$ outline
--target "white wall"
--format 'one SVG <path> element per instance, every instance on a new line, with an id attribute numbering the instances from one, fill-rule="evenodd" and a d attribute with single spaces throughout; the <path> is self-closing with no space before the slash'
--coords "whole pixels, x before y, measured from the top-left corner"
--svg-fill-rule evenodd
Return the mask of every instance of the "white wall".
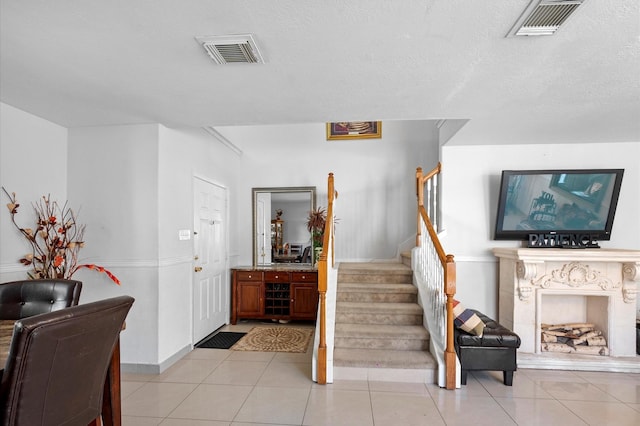
<path id="1" fill-rule="evenodd" d="M 126 330 L 121 333 L 121 362 L 146 365 L 158 363 L 158 258 L 158 142 L 159 126 L 155 124 L 146 125 L 114 126 L 75 128 L 69 130 L 69 151 L 68 194 L 82 205 L 82 221 L 87 224 L 85 236 L 86 246 L 80 254 L 86 261 L 104 266 L 112 271 L 121 281 L 121 286 L 116 286 L 104 276 L 93 271 L 82 271 L 73 277 L 83 281 L 82 301 L 86 302 L 122 294 L 130 295 L 136 300 L 128 316 Z"/>
<path id="2" fill-rule="evenodd" d="M 457 271 L 457 297 L 463 302 L 497 319 L 497 263 L 490 250 L 495 247 L 520 247 L 522 243 L 514 241 L 493 241 L 493 237 L 501 171 L 507 169 L 610 168 L 624 168 L 625 172 L 610 241 L 601 241 L 600 246 L 610 248 L 640 249 L 640 167 L 640 142 L 631 143 L 529 145 L 473 146 L 443 146 L 443 204 L 446 233 L 443 243 L 446 252 L 456 255 Z"/>
<path id="3" fill-rule="evenodd" d="M 0 186 L 5 188 L 9 193 L 15 192 L 20 206 L 16 219 L 19 225 L 26 227 L 34 227 L 35 217 L 31 203 L 38 201 L 43 196 L 50 195 L 52 200 L 65 201 L 67 197 L 67 129 L 0 102 Z M 30 247 L 11 222 L 9 213 L 5 206 L 10 201 L 4 193 L 0 191 L 0 234 L 2 242 L 0 246 L 0 277 L 2 281 L 25 279 L 28 269 L 19 264 L 18 260 L 30 251 Z M 72 206 L 75 206 L 74 200 L 70 200 Z"/>
<path id="4" fill-rule="evenodd" d="M 244 151 L 241 161 L 243 171 L 239 176 L 238 235 L 239 263 L 251 265 L 252 236 L 251 231 L 251 187 L 317 186 L 317 206 L 327 206 L 327 174 L 333 171 L 340 202 L 336 216 L 339 220 L 336 230 L 336 261 L 383 259 L 393 258 L 400 243 L 409 238 L 415 238 L 415 208 L 416 202 L 414 176 L 416 167 L 421 166 L 428 170 L 438 162 L 438 146 L 436 129 L 433 123 L 417 122 L 385 122 L 382 131 L 382 139 L 327 141 L 324 124 L 219 128 L 221 133 Z"/>

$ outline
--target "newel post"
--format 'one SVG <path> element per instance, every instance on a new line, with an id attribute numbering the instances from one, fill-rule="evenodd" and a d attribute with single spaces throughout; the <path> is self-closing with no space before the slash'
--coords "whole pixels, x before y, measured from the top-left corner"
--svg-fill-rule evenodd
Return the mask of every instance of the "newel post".
<path id="1" fill-rule="evenodd" d="M 453 299 L 456 292 L 456 269 L 454 261 L 454 256 L 450 254 L 446 256 L 445 277 L 445 286 L 444 290 L 446 295 L 446 342 L 445 357 L 446 379 L 446 389 L 451 390 L 455 389 L 456 385 L 456 362 L 457 358 L 454 346 L 454 326 L 453 303 Z"/>

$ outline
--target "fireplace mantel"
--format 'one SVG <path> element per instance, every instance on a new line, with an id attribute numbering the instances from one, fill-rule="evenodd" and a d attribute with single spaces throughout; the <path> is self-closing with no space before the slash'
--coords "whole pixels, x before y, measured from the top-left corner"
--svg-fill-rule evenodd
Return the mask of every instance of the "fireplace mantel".
<path id="1" fill-rule="evenodd" d="M 640 251 L 615 249 L 590 249 L 496 248 L 492 251 L 499 260 L 499 322 L 517 333 L 522 341 L 519 353 L 540 356 L 540 325 L 543 321 L 542 303 L 545 298 L 556 296 L 582 296 L 607 301 L 597 305 L 595 316 L 606 317 L 603 321 L 607 327 L 606 333 L 611 357 L 636 357 L 635 334 L 637 284 L 640 280 Z M 547 358 L 554 355 L 543 354 Z"/>

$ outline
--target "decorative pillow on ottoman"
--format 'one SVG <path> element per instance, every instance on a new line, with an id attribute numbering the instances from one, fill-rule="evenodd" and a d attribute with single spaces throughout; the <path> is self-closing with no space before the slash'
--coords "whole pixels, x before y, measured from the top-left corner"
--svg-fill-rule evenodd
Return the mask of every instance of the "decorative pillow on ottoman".
<path id="1" fill-rule="evenodd" d="M 454 299 L 453 303 L 454 325 L 458 328 L 466 332 L 477 336 L 482 337 L 485 325 L 479 317 L 472 311 L 466 308 L 458 301 Z"/>

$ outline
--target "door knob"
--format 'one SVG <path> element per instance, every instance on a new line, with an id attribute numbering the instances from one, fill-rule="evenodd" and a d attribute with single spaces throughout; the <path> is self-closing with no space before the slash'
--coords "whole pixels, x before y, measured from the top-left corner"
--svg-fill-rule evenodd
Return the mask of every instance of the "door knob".
<path id="1" fill-rule="evenodd" d="M 202 267 L 198 266 L 197 266 L 194 268 L 195 272 L 200 272 L 202 269 Z"/>

